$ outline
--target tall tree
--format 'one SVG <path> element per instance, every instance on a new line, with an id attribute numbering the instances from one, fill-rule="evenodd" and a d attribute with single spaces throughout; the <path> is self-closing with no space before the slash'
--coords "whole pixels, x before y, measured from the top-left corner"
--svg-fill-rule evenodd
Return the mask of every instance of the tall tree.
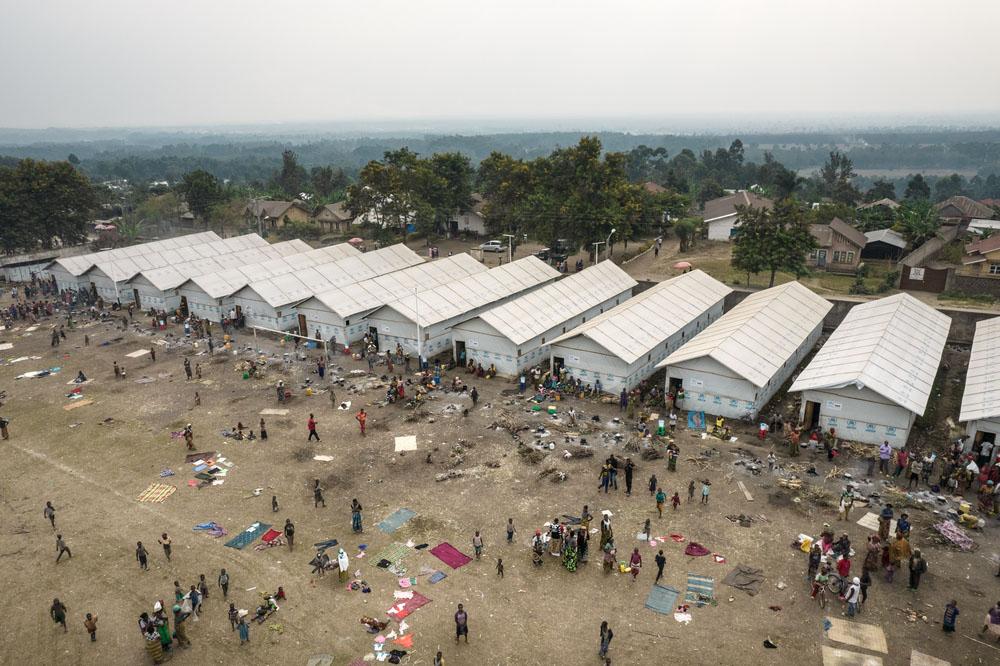
<path id="1" fill-rule="evenodd" d="M 937 209 L 926 199 L 919 199 L 905 202 L 902 206 L 896 210 L 896 229 L 902 233 L 910 242 L 913 249 L 918 247 L 935 236 L 942 223 Z"/>
<path id="2" fill-rule="evenodd" d="M 193 214 L 200 219 L 205 220 L 213 206 L 222 199 L 222 188 L 215 176 L 208 172 L 200 169 L 184 175 L 178 189 L 187 202 Z"/>
<path id="3" fill-rule="evenodd" d="M 95 192 L 87 178 L 67 162 L 44 162 L 23 158 L 14 168 L 0 167 L 0 244 L 5 252 L 25 251 L 37 248 L 49 248 L 58 243 L 69 245 L 83 242 L 86 237 L 87 225 L 96 203 Z"/>
<path id="4" fill-rule="evenodd" d="M 956 173 L 949 176 L 938 179 L 934 186 L 935 197 L 937 201 L 943 201 L 951 197 L 966 194 L 965 181 L 963 177 Z"/>
<path id="5" fill-rule="evenodd" d="M 820 174 L 824 194 L 835 202 L 853 205 L 860 199 L 860 193 L 851 181 L 855 174 L 853 163 L 847 155 L 836 151 L 832 151 L 826 163 L 822 168 Z"/>
<path id="6" fill-rule="evenodd" d="M 700 184 L 697 196 L 697 200 L 702 209 L 707 201 L 724 196 L 725 192 L 722 186 L 715 179 L 711 178 L 705 180 Z"/>
<path id="7" fill-rule="evenodd" d="M 310 174 L 310 183 L 313 190 L 319 197 L 325 200 L 330 198 L 334 193 L 346 187 L 348 180 L 343 170 L 339 168 L 335 169 L 331 166 L 316 166 L 311 169 Z"/>
<path id="8" fill-rule="evenodd" d="M 298 164 L 296 153 L 289 149 L 282 152 L 282 169 L 274 177 L 274 182 L 281 190 L 285 195 L 291 198 L 297 198 L 303 190 L 304 186 L 308 179 L 305 168 Z"/>
<path id="9" fill-rule="evenodd" d="M 798 203 L 791 198 L 777 201 L 772 211 L 753 207 L 737 207 L 738 221 L 731 265 L 748 274 L 769 271 L 769 286 L 773 286 L 777 271 L 790 272 L 798 278 L 808 272 L 806 261 L 807 256 L 816 246 L 816 241 L 810 232 L 808 223 Z"/>
<path id="10" fill-rule="evenodd" d="M 904 195 L 904 199 L 910 201 L 929 200 L 931 192 L 930 187 L 922 175 L 918 173 L 910 177 Z"/>
<path id="11" fill-rule="evenodd" d="M 875 181 L 865 194 L 864 198 L 866 202 L 871 202 L 878 201 L 885 198 L 895 200 L 896 196 L 895 185 L 886 179 L 880 178 Z"/>

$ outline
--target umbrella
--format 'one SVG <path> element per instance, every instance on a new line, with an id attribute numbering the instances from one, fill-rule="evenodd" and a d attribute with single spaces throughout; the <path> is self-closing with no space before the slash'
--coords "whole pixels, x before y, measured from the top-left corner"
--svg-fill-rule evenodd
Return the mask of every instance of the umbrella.
<path id="1" fill-rule="evenodd" d="M 692 268 L 692 263 L 685 261 L 681 261 L 674 264 L 673 267 L 675 269 L 687 269 Z"/>

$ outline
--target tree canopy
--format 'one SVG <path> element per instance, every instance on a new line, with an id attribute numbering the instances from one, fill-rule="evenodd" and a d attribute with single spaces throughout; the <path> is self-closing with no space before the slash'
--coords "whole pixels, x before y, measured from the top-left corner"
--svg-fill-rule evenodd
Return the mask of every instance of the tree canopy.
<path id="1" fill-rule="evenodd" d="M 68 245 L 80 243 L 86 239 L 87 225 L 96 204 L 95 193 L 88 179 L 68 162 L 47 162 L 23 159 L 14 168 L 0 167 L 0 243 L 6 253 L 54 247 L 58 243 Z"/>
<path id="2" fill-rule="evenodd" d="M 816 241 L 810 232 L 806 217 L 798 203 L 792 199 L 786 198 L 775 203 L 774 210 L 742 206 L 737 207 L 738 219 L 731 262 L 734 267 L 750 275 L 766 271 L 770 273 L 769 286 L 773 286 L 777 271 L 789 272 L 799 278 L 809 272 L 806 263 L 807 255 L 816 248 Z"/>

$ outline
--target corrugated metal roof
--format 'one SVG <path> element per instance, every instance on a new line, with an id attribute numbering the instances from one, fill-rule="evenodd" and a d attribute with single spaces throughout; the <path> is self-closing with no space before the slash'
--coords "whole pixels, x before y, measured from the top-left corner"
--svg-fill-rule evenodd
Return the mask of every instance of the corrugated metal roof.
<path id="1" fill-rule="evenodd" d="M 267 241 L 256 234 L 248 234 L 199 244 L 165 249 L 155 252 L 138 254 L 124 258 L 114 258 L 96 262 L 93 268 L 89 270 L 98 271 L 116 282 L 129 280 L 143 271 L 192 262 L 205 261 L 222 254 L 244 251 L 268 245 Z"/>
<path id="2" fill-rule="evenodd" d="M 359 313 L 367 312 L 399 299 L 401 293 L 412 293 L 415 288 L 420 292 L 463 279 L 471 275 L 487 272 L 488 268 L 465 252 L 454 256 L 414 266 L 342 287 L 335 288 L 317 293 L 315 298 L 337 316 L 346 319 Z"/>
<path id="3" fill-rule="evenodd" d="M 274 307 L 300 302 L 332 287 L 343 286 L 422 263 L 424 259 L 403 244 L 397 244 L 385 248 L 342 258 L 336 261 L 318 264 L 260 280 L 251 281 L 246 287 L 257 293 L 265 302 Z M 305 255 L 293 255 L 292 260 Z"/>
<path id="4" fill-rule="evenodd" d="M 795 392 L 816 389 L 834 389 L 852 386 L 868 389 L 919 415 L 924 412 L 949 332 L 951 319 L 904 292 L 893 296 L 854 306 L 815 357 L 799 375 L 790 390 Z"/>
<path id="5" fill-rule="evenodd" d="M 419 326 L 426 327 L 456 317 L 559 277 L 559 272 L 536 257 L 530 256 L 470 276 L 458 281 L 393 301 L 387 305 L 412 321 L 417 322 L 418 318 L 414 306 L 419 309 Z"/>
<path id="6" fill-rule="evenodd" d="M 783 364 L 791 358 L 832 307 L 831 303 L 797 282 L 791 282 L 752 294 L 689 341 L 659 364 L 658 368 L 708 356 L 758 387 L 764 387 L 781 369 Z"/>
<path id="7" fill-rule="evenodd" d="M 274 258 L 203 275 L 191 277 L 191 281 L 211 298 L 222 298 L 233 294 L 254 281 L 288 273 L 324 263 L 362 254 L 359 250 L 346 243 L 342 243 L 287 256 Z"/>
<path id="8" fill-rule="evenodd" d="M 700 270 L 695 270 L 662 282 L 554 340 L 554 344 L 582 335 L 590 339 L 623 361 L 630 364 L 646 354 L 703 313 L 733 290 Z"/>
<path id="9" fill-rule="evenodd" d="M 168 250 L 221 240 L 219 236 L 212 231 L 191 234 L 125 247 L 57 259 L 52 263 L 60 265 L 75 276 L 80 276 L 95 265 L 99 261 L 105 261 L 139 256 L 144 254 L 157 253 Z"/>
<path id="10" fill-rule="evenodd" d="M 900 248 L 905 248 L 907 243 L 904 237 L 897 232 L 889 228 L 866 232 L 865 235 L 868 243 L 881 242 Z"/>
<path id="11" fill-rule="evenodd" d="M 639 283 L 611 261 L 605 261 L 485 311 L 480 318 L 514 343 L 521 344 L 561 325 L 591 308 L 617 295 L 630 290 Z"/>
<path id="12" fill-rule="evenodd" d="M 977 324 L 967 371 L 959 421 L 963 422 L 1000 416 L 1000 317 L 980 321 Z"/>

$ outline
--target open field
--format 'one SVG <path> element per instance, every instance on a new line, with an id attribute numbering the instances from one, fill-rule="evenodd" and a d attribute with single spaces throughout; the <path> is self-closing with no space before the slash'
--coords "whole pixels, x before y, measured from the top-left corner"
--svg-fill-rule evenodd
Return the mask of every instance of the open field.
<path id="1" fill-rule="evenodd" d="M 384 618 L 398 587 L 394 576 L 355 556 L 364 543 L 370 556 L 394 542 L 449 543 L 470 555 L 473 530 L 482 529 L 486 544 L 484 558 L 452 571 L 426 551 L 410 550 L 404 561 L 409 576 L 427 567 L 444 570 L 449 576 L 433 586 L 421 575 L 415 589 L 433 601 L 407 618 L 415 645 L 404 663 L 428 665 L 439 648 L 450 665 L 597 663 L 598 626 L 607 619 L 616 634 L 610 653 L 616 664 L 656 663 L 669 659 L 689 663 L 821 663 L 821 646 L 854 649 L 823 637 L 823 615 L 842 617 L 835 601 L 823 612 L 808 598 L 805 555 L 789 546 L 799 533 L 817 534 L 825 521 L 847 531 L 858 549 L 869 532 L 853 522 L 837 524 L 834 504 L 843 482 L 826 480 L 827 461 L 817 460 L 818 476 L 804 481 L 829 493 L 819 503 L 777 487 L 775 475 L 747 473 L 739 448 L 761 458 L 768 452 L 743 426 L 738 443 L 725 443 L 679 428 L 680 471 L 670 474 L 663 459 L 637 462 L 634 492 L 597 492 L 599 462 L 609 454 L 626 455 L 613 435 L 628 429 L 612 422 L 618 406 L 577 399 L 556 403 L 560 417 L 572 405 L 594 457 L 562 458 L 568 425 L 531 411 L 506 380 L 475 380 L 480 396 L 477 409 L 466 396 L 436 391 L 420 417 L 400 405 L 378 406 L 385 389 L 350 392 L 358 377 L 337 388 L 337 398 L 352 401 L 351 410 L 334 410 L 326 393 L 308 398 L 299 386 L 307 378 L 317 381 L 311 362 L 272 363 L 264 380 L 242 380 L 234 356 L 176 343 L 177 328 L 151 335 L 141 327 L 125 332 L 97 323 L 71 332 L 59 348 L 49 347 L 49 321 L 25 338 L 25 324 L 0 336 L 14 345 L 6 357 L 40 356 L 0 367 L 0 385 L 9 396 L 1 412 L 12 421 L 0 471 L 0 574 L 8 601 L 0 643 L 0 663 L 140 664 L 147 663 L 135 619 L 158 599 L 170 600 L 175 579 L 186 588 L 204 573 L 213 587 L 200 622 L 187 624 L 193 648 L 175 654 L 174 663 L 305 664 L 312 655 L 329 653 L 340 666 L 372 652 L 372 638 L 358 621 L 363 614 Z M 914 508 L 914 545 L 924 550 L 930 569 L 917 593 L 907 592 L 902 575 L 891 586 L 877 576 L 860 621 L 882 626 L 888 643 L 885 665 L 908 664 L 912 647 L 959 665 L 996 663 L 999 652 L 961 636 L 978 636 L 982 616 L 997 596 L 998 528 L 992 518 L 971 554 L 937 545 L 928 535 L 932 514 Z M 620 560 L 638 546 L 645 565 L 635 584 L 627 576 L 602 574 L 595 535 L 588 562 L 572 574 L 547 555 L 540 570 L 531 564 L 529 537 L 555 516 L 578 515 L 583 504 L 612 513 Z M 651 518 L 654 536 L 684 535 L 686 542 L 665 541 L 665 583 L 683 592 L 688 572 L 715 578 L 716 604 L 694 609 L 688 626 L 642 606 L 655 576 L 654 549 L 634 537 Z M 296 523 L 296 548 L 235 550 L 191 527 L 216 520 L 233 535 L 257 520 L 280 526 L 288 517 Z M 252 624 L 250 644 L 241 648 L 214 580 L 224 566 L 233 577 L 229 596 L 241 608 L 254 609 L 261 593 L 283 586 L 289 598 L 265 625 Z M 349 591 L 332 576 L 310 575 L 311 543 L 338 538 L 372 592 Z M 217 451 L 234 463 L 223 485 L 194 489 L 182 441 L 169 435 L 192 422 L 197 451 Z M 508 431 L 489 428 L 503 413 L 528 426 L 548 425 L 555 448 L 537 465 L 522 459 Z M 667 494 L 685 493 L 689 479 L 711 479 L 711 503 L 686 502 L 659 520 L 645 484 L 654 472 Z M 239 420 L 255 430 L 262 409 L 289 408 L 288 416 L 266 416 L 270 440 L 239 443 L 220 434 Z M 766 579 L 756 597 L 720 584 L 737 563 L 762 568 Z M 55 565 L 55 533 L 41 514 L 47 500 L 74 556 Z M 944 636 L 939 623 L 944 604 L 952 597 L 960 603 L 959 635 Z M 89 404 L 67 411 L 69 382 L 81 369 L 93 380 L 82 388 Z M 454 645 L 452 617 L 459 602 L 470 614 L 470 644 Z M 402 506 L 417 515 L 390 537 L 374 525 Z M 163 503 L 139 503 L 137 496 L 154 481 L 178 486 Z M 69 608 L 69 633 L 64 635 L 46 614 L 54 596 Z M 365 533 L 351 534 L 349 505 L 353 497 L 364 505 Z M 727 560 L 682 555 L 687 541 L 697 541 Z M 81 623 L 86 612 L 99 614 L 98 641 L 91 645 Z M 394 454 L 393 437 L 416 435 L 417 453 Z M 280 377 L 294 390 L 292 401 L 278 406 L 272 386 Z M 139 539 L 150 549 L 150 572 L 140 571 L 133 554 Z M 370 411 L 368 437 L 359 436 L 353 416 L 360 404 Z M 166 530 L 174 541 L 174 559 L 167 563 L 155 539 Z M 202 366 L 202 381 L 184 381 L 183 356 Z M 326 489 L 326 508 L 314 508 L 310 487 L 318 477 Z M 315 412 L 322 442 L 307 445 L 305 421 Z M 125 356 L 164 339 L 155 360 Z M 725 517 L 736 513 L 765 517 L 745 529 Z M 52 376 L 14 380 L 18 374 L 58 366 L 63 369 Z M 512 545 L 504 544 L 504 524 L 512 516 L 518 531 Z M 560 484 L 539 475 L 550 467 L 569 474 Z M 368 367 L 344 357 L 338 375 Z M 115 360 L 127 367 L 128 379 L 116 380 L 111 370 Z M 927 620 L 907 621 L 907 607 L 926 615 Z M 463 471 L 457 479 L 434 481 L 451 469 Z M 507 567 L 503 580 L 494 571 L 499 556 Z M 862 474 L 860 460 L 837 462 Z M 766 651 L 761 644 L 768 636 L 780 648 Z M 281 510 L 271 513 L 270 495 L 277 495 Z M 743 481 L 754 501 L 748 501 L 735 482 Z M 333 456 L 333 462 L 314 461 L 315 453 Z M 291 351 L 268 341 L 269 352 Z M 238 334 L 237 347 L 252 339 Z"/>

